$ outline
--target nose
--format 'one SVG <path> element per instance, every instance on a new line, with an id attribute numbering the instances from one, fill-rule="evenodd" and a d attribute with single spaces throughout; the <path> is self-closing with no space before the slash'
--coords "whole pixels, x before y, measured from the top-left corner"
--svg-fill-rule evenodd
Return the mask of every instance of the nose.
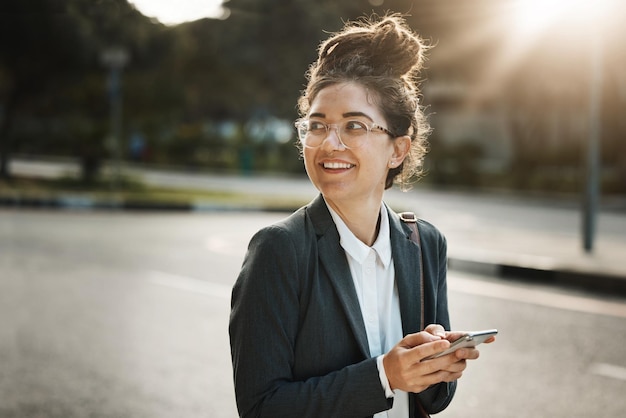
<path id="1" fill-rule="evenodd" d="M 322 144 L 322 147 L 333 150 L 342 150 L 347 148 L 341 140 L 339 132 L 339 126 L 335 125 L 328 125 L 327 135 Z"/>

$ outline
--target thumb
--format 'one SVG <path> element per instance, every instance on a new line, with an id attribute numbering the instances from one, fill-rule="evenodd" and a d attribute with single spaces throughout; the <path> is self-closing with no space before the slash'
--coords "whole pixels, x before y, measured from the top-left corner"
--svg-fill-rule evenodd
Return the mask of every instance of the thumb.
<path id="1" fill-rule="evenodd" d="M 441 337 L 432 334 L 428 332 L 422 331 L 422 332 L 410 334 L 407 335 L 401 340 L 400 345 L 409 348 L 415 347 L 419 345 L 424 344 L 429 342 L 441 340 Z"/>
<path id="2" fill-rule="evenodd" d="M 425 331 L 433 335 L 438 336 L 442 338 L 446 338 L 446 333 L 444 328 L 442 325 L 436 324 L 429 324 L 425 329 Z"/>

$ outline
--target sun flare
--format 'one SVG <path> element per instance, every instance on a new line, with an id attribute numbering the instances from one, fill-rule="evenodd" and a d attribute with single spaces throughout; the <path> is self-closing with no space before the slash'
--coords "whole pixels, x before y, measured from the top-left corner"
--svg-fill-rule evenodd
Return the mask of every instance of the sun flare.
<path id="1" fill-rule="evenodd" d="M 167 0 L 129 0 L 143 15 L 155 18 L 165 25 L 174 25 L 203 18 L 222 19 L 228 18 L 229 14 L 229 9 L 223 5 L 229 0 L 179 0 L 175 1 Z"/>
<path id="2" fill-rule="evenodd" d="M 539 32 L 553 25 L 575 25 L 580 24 L 595 25 L 602 24 L 602 20 L 607 17 L 607 11 L 611 8 L 610 4 L 615 2 L 615 0 L 599 0 L 595 1 L 581 0 L 517 0 L 514 4 L 515 25 L 520 32 L 525 33 L 534 33 Z"/>

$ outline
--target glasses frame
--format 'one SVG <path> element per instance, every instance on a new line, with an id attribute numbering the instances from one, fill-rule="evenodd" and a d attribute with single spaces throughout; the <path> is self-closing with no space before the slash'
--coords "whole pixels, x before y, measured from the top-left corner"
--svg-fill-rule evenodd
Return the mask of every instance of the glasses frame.
<path id="1" fill-rule="evenodd" d="M 331 124 L 318 120 L 314 121 L 325 126 L 326 132 L 319 145 L 313 146 L 306 144 L 305 137 L 301 136 L 301 132 L 300 128 L 303 123 L 307 123 L 311 121 L 311 119 L 305 118 L 299 118 L 294 123 L 299 141 L 305 148 L 317 148 L 321 146 L 328 137 L 331 128 L 335 129 L 339 142 L 347 149 L 353 149 L 361 146 L 362 142 L 357 146 L 349 146 L 345 144 L 341 137 L 340 130 L 340 125 L 350 122 L 358 122 L 362 124 L 367 128 L 367 132 L 364 136 L 369 138 L 369 134 L 373 131 L 387 134 L 392 138 L 396 137 L 391 131 L 384 127 L 375 123 L 370 123 L 355 119 L 347 119 L 338 123 Z"/>

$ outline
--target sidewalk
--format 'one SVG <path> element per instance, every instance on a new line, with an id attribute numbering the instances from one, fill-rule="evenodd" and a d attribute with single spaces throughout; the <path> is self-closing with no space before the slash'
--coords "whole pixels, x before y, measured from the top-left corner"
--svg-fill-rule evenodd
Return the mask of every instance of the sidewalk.
<path id="1" fill-rule="evenodd" d="M 590 255 L 582 250 L 579 205 L 574 201 L 547 198 L 537 199 L 514 195 L 509 196 L 479 193 L 447 192 L 416 188 L 408 193 L 392 190 L 386 192 L 385 200 L 397 211 L 411 210 L 437 226 L 447 236 L 450 268 L 501 276 L 570 284 L 604 291 L 626 293 L 626 212 L 621 206 L 623 202 L 607 204 L 599 214 L 594 249 Z M 124 168 L 128 173 L 152 185 L 244 193 L 253 196 L 269 196 L 297 198 L 306 203 L 318 193 L 306 178 L 296 178 L 269 176 L 242 177 L 176 172 L 134 166 Z M 139 202 L 95 202 L 82 196 L 54 196 L 46 201 L 31 201 L 13 197 L 0 196 L 0 207 L 35 207 L 95 209 L 186 210 L 203 211 L 228 210 L 267 210 L 263 206 L 242 208 L 201 202 L 156 205 Z M 76 169 L 71 162 L 32 162 L 17 160 L 11 166 L 13 173 L 35 175 L 49 178 L 70 174 Z M 288 207 L 284 211 L 293 211 L 296 207 Z"/>

